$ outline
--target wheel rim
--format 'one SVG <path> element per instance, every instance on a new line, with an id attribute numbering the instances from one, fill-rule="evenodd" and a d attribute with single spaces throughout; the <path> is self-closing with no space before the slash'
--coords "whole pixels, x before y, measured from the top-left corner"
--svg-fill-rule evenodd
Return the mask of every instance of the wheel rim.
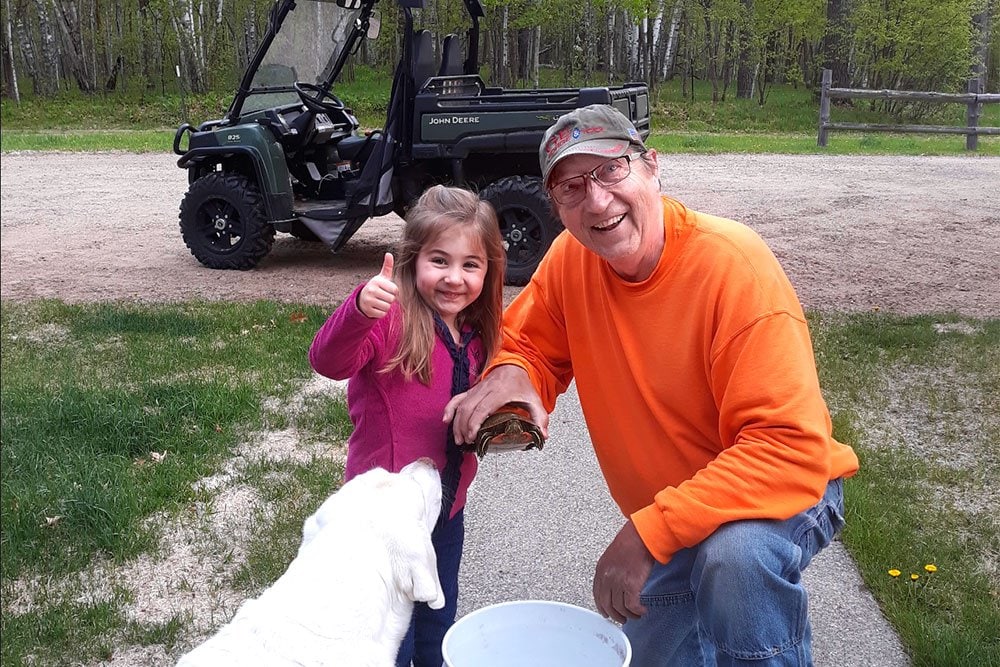
<path id="1" fill-rule="evenodd" d="M 199 210 L 199 228 L 206 244 L 214 252 L 220 254 L 227 254 L 237 251 L 245 235 L 244 224 L 236 207 L 226 200 L 219 198 L 212 198 L 205 202 Z"/>
<path id="2" fill-rule="evenodd" d="M 516 267 L 531 265 L 543 249 L 542 226 L 534 214 L 528 209 L 521 207 L 510 207 L 503 210 L 500 216 L 500 231 L 507 247 L 508 265 Z"/>

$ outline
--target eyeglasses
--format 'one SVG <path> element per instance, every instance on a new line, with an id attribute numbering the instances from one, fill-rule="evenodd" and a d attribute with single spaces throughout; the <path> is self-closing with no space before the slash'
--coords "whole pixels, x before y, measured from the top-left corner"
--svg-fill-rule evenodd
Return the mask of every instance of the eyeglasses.
<path id="1" fill-rule="evenodd" d="M 586 194 L 587 180 L 589 178 L 602 187 L 610 187 L 624 180 L 631 172 L 630 162 L 636 157 L 640 157 L 645 153 L 631 153 L 602 163 L 590 171 L 561 181 L 551 186 L 548 190 L 551 196 L 559 203 L 563 205 L 574 205 L 583 200 Z"/>

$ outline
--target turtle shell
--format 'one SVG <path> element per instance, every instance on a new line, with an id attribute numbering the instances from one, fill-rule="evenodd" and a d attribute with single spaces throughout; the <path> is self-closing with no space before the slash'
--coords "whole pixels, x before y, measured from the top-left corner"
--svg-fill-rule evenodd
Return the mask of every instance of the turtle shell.
<path id="1" fill-rule="evenodd" d="M 507 404 L 486 419 L 477 434 L 475 446 L 476 453 L 481 457 L 491 449 L 495 451 L 524 450 L 535 448 L 541 449 L 544 441 L 541 431 L 531 420 L 529 411 L 520 404 Z"/>

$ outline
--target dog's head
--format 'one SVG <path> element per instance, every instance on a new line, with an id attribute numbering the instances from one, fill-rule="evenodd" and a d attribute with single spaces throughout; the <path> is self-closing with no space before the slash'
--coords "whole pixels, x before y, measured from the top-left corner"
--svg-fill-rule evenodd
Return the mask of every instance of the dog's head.
<path id="1" fill-rule="evenodd" d="M 392 473 L 380 468 L 373 469 L 350 480 L 324 502 L 317 512 L 307 519 L 303 527 L 303 540 L 299 550 L 300 554 L 317 539 L 321 531 L 332 530 L 337 532 L 363 530 L 376 535 L 388 553 L 392 566 L 392 583 L 397 592 L 412 601 L 427 602 L 434 610 L 444 606 L 444 597 L 437 571 L 435 552 L 431 540 L 431 534 L 441 510 L 441 479 L 433 460 L 422 458 L 407 465 L 398 473 Z"/>
<path id="2" fill-rule="evenodd" d="M 384 512 L 384 517 L 375 516 L 376 521 L 388 521 L 395 529 L 386 531 L 393 561 L 398 575 L 400 591 L 412 600 L 426 602 L 433 609 L 443 608 L 445 601 L 437 571 L 436 556 L 430 537 L 441 510 L 442 489 L 440 475 L 431 459 L 421 458 L 402 468 L 398 474 L 385 477 L 378 483 L 380 497 L 375 512 Z M 403 513 L 407 521 L 394 524 L 392 515 Z"/>
<path id="3" fill-rule="evenodd" d="M 437 522 L 441 510 L 442 496 L 442 488 L 440 475 L 432 459 L 425 457 L 417 460 L 402 468 L 399 475 L 410 477 L 420 490 L 423 501 L 422 519 L 428 531 L 432 531 Z"/>

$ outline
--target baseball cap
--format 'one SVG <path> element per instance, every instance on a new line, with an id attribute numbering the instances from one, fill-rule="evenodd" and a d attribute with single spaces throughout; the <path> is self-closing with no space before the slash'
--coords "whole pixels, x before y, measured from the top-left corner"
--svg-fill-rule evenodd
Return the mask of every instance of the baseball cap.
<path id="1" fill-rule="evenodd" d="M 586 154 L 601 156 L 610 159 L 624 156 L 632 145 L 646 151 L 640 134 L 626 116 L 610 105 L 604 104 L 595 104 L 576 109 L 560 117 L 545 133 L 539 151 L 539 157 L 543 183 L 547 185 L 549 176 L 554 166 L 563 159 L 571 155 Z"/>

